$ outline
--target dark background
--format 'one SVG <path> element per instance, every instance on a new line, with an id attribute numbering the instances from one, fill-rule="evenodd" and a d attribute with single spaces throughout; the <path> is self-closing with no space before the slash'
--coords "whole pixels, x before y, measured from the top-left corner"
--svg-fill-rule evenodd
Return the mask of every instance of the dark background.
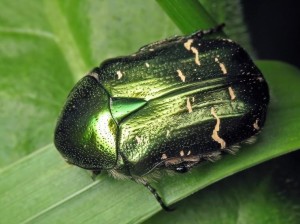
<path id="1" fill-rule="evenodd" d="M 248 26 L 252 44 L 255 48 L 258 58 L 263 59 L 281 60 L 295 65 L 300 69 L 300 1 L 298 0 L 241 0 L 245 17 L 245 21 Z"/>
<path id="2" fill-rule="evenodd" d="M 294 65 L 300 68 L 300 0 L 241 0 L 245 17 L 245 21 L 248 27 L 252 44 L 259 59 L 268 59 L 284 61 Z M 300 196 L 300 163 L 300 150 L 296 151 L 267 162 L 245 171 L 237 175 L 244 175 L 252 169 L 263 173 L 266 170 L 273 170 L 275 178 L 273 178 L 274 188 L 275 189 L 287 198 L 299 200 Z M 300 99 L 300 82 L 299 84 L 299 101 Z M 300 129 L 299 131 L 299 138 L 300 136 Z"/>

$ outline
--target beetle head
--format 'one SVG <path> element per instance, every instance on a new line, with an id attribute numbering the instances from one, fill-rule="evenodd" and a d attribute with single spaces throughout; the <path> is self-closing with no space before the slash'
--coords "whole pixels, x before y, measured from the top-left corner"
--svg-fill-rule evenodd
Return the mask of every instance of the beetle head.
<path id="1" fill-rule="evenodd" d="M 67 101 L 62 111 L 57 123 L 54 142 L 56 147 L 68 162 L 75 165 L 83 168 L 92 170 L 107 169 L 113 168 L 116 163 L 117 158 L 116 141 L 117 126 L 111 115 L 109 108 L 110 100 L 109 96 L 95 77 L 88 75 L 79 81 L 69 94 Z"/>

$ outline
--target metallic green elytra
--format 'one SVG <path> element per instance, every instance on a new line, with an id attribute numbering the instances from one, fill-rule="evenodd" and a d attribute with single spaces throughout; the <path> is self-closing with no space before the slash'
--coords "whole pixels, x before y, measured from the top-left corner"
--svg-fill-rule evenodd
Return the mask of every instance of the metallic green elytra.
<path id="1" fill-rule="evenodd" d="M 154 43 L 141 48 L 137 53 L 128 56 L 111 59 L 105 61 L 77 83 L 69 95 L 58 121 L 55 133 L 55 145 L 66 160 L 70 163 L 97 173 L 104 169 L 116 177 L 127 177 L 143 184 L 148 187 L 163 206 L 164 205 L 157 194 L 146 181 L 147 175 L 156 170 L 166 169 L 184 173 L 194 166 L 204 161 L 217 159 L 222 152 L 235 150 L 238 144 L 248 141 L 260 131 L 265 121 L 269 99 L 268 86 L 262 74 L 252 61 L 247 53 L 239 45 L 228 39 L 210 38 L 204 34 L 216 32 L 217 28 L 207 31 L 200 31 L 188 36 L 181 36 Z"/>

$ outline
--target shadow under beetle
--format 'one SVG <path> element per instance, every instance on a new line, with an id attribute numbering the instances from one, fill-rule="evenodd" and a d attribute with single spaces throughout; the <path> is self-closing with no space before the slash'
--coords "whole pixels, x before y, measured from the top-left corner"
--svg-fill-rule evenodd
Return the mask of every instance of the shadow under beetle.
<path id="1" fill-rule="evenodd" d="M 268 86 L 262 74 L 252 61 L 249 56 L 239 45 L 228 39 L 220 39 L 207 35 L 219 31 L 222 25 L 210 30 L 199 31 L 191 35 L 176 37 L 144 46 L 137 52 L 131 55 L 107 60 L 79 81 L 69 94 L 67 101 L 58 120 L 55 132 L 55 145 L 67 162 L 91 171 L 96 175 L 102 170 L 106 170 L 113 176 L 117 178 L 128 178 L 146 186 L 165 210 L 170 210 L 164 203 L 156 191 L 147 181 L 148 174 L 164 169 L 182 173 L 186 172 L 199 163 L 209 160 L 216 160 L 223 151 L 235 151 L 239 144 L 250 139 L 258 133 L 264 124 L 269 100 Z"/>

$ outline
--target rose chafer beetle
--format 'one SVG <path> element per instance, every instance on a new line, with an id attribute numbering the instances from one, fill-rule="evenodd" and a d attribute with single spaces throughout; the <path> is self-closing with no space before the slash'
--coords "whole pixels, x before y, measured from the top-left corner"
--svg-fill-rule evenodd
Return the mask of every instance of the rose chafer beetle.
<path id="1" fill-rule="evenodd" d="M 200 31 L 188 36 L 179 36 L 144 46 L 137 52 L 129 56 L 106 60 L 78 82 L 69 95 L 67 101 L 59 118 L 55 132 L 55 145 L 67 162 L 91 171 L 96 175 L 102 170 L 106 170 L 113 176 L 118 178 L 126 177 L 144 185 L 150 190 L 164 209 L 169 210 L 154 189 L 147 183 L 147 176 L 153 172 L 164 169 L 182 173 L 187 171 L 198 164 L 208 160 L 216 160 L 222 152 L 235 151 L 238 145 L 253 138 L 260 130 L 264 124 L 269 100 L 268 86 L 262 74 L 252 61 L 247 53 L 239 45 L 228 39 L 210 38 L 208 34 L 217 32 L 221 26 L 205 31 Z"/>

